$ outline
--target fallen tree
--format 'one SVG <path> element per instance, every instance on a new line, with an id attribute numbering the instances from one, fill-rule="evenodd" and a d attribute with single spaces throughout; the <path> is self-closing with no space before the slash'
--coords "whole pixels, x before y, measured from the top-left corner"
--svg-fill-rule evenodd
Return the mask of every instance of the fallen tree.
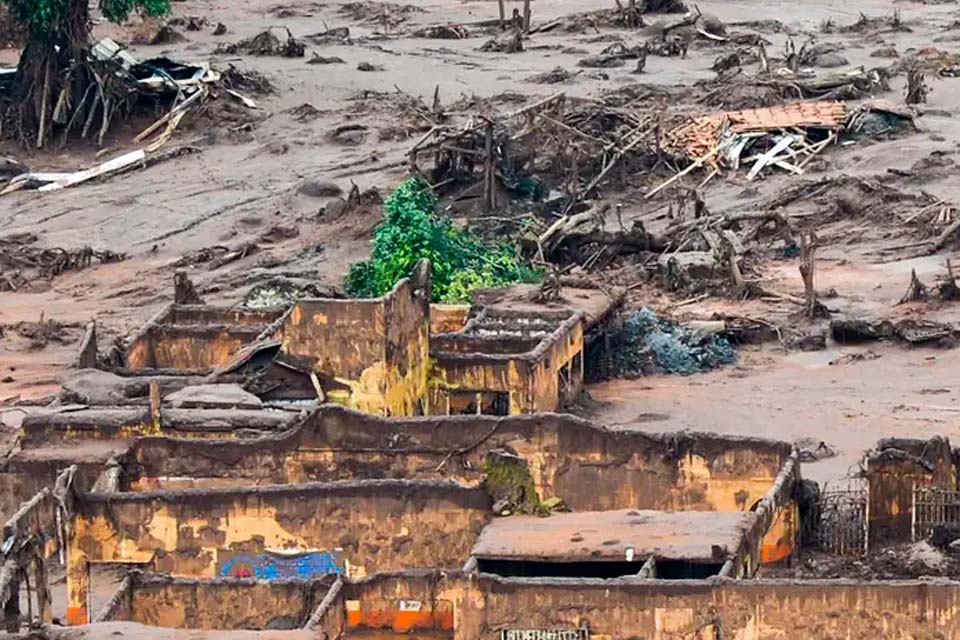
<path id="1" fill-rule="evenodd" d="M 135 95 L 112 71 L 117 61 L 95 60 L 90 54 L 91 17 L 88 0 L 0 0 L 8 7 L 14 19 L 26 29 L 28 36 L 19 63 L 12 91 L 7 96 L 0 96 L 0 133 L 24 143 L 44 147 L 54 127 L 65 128 L 65 135 L 75 128 L 81 129 L 85 136 L 99 115 L 101 141 L 114 116 L 130 104 Z M 154 17 L 169 11 L 169 0 L 100 0 L 100 9 L 107 19 L 116 23 L 122 22 L 136 9 Z"/>

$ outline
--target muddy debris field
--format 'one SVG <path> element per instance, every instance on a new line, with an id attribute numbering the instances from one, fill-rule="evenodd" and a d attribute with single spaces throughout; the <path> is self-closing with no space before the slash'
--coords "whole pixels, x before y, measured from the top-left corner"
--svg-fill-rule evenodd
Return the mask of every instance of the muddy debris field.
<path id="1" fill-rule="evenodd" d="M 7 631 L 53 638 L 177 637 L 172 629 L 196 629 L 197 637 L 660 638 L 960 637 L 960 448 L 960 319 L 960 4 L 951 0 L 773 3 L 756 0 L 357 0 L 68 0 L 50 44 L 22 0 L 0 0 L 0 515 L 5 522 L 0 592 Z"/>

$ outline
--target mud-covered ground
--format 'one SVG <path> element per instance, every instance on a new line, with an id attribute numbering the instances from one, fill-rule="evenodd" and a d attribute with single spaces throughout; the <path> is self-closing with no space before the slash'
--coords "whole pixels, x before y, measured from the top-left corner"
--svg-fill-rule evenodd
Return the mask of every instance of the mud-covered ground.
<path id="1" fill-rule="evenodd" d="M 373 195 L 343 216 L 337 205 L 355 182 L 361 192 L 385 194 L 407 175 L 406 150 L 432 126 L 415 99 L 431 104 L 435 89 L 446 111 L 463 115 L 506 112 L 559 91 L 584 99 L 613 94 L 632 105 L 681 113 L 707 112 L 771 102 L 753 89 L 715 80 L 714 60 L 738 47 L 693 36 L 686 57 L 649 56 L 644 74 L 632 74 L 633 65 L 596 69 L 577 65 L 619 39 L 629 46 L 643 42 L 677 14 L 647 15 L 644 29 L 623 29 L 584 19 L 565 19 L 558 28 L 531 34 L 518 54 L 480 50 L 496 31 L 479 23 L 497 18 L 497 3 L 414 0 L 402 5 L 291 0 L 189 0 L 173 3 L 175 43 L 130 46 L 138 58 L 162 56 L 263 73 L 276 88 L 274 94 L 251 93 L 256 110 L 235 103 L 188 116 L 169 145 L 189 145 L 196 151 L 144 169 L 53 193 L 22 192 L 0 197 L 0 244 L 14 234 L 33 234 L 36 247 L 92 248 L 126 254 L 126 259 L 72 271 L 0 295 L 0 403 L 49 396 L 71 363 L 85 322 L 99 320 L 103 344 L 136 328 L 171 300 L 174 268 L 186 268 L 208 302 L 233 303 L 251 287 L 278 275 L 313 282 L 327 291 L 339 286 L 350 262 L 364 258 L 380 214 Z M 955 238 L 934 251 L 930 242 L 950 221 L 917 214 L 929 202 L 960 203 L 960 186 L 955 180 L 960 79 L 935 74 L 960 54 L 960 4 L 869 0 L 851 6 L 820 0 L 803 3 L 711 0 L 698 6 L 736 33 L 765 38 L 771 59 L 781 55 L 788 41 L 834 44 L 847 63 L 835 68 L 817 64 L 817 75 L 858 67 L 887 67 L 912 58 L 927 66 L 931 92 L 913 133 L 862 140 L 828 149 L 800 177 L 774 172 L 748 183 L 743 172 L 718 176 L 701 191 L 711 213 L 764 210 L 780 198 L 779 210 L 796 228 L 815 229 L 821 239 L 816 285 L 833 317 L 919 318 L 952 324 L 960 320 L 960 303 L 932 301 L 899 304 L 913 271 L 931 287 L 956 249 Z M 958 356 L 954 350 L 886 344 L 789 352 L 777 341 L 741 350 L 739 364 L 706 375 L 611 381 L 591 387 L 600 420 L 659 431 L 687 429 L 825 441 L 840 455 L 804 466 L 804 475 L 820 481 L 838 480 L 855 468 L 861 452 L 883 436 L 956 435 Z M 670 306 L 693 297 L 687 291 L 665 292 L 628 260 L 600 278 L 630 287 L 630 305 L 646 304 L 681 319 L 740 316 L 777 326 L 786 337 L 816 329 L 788 299 L 709 297 L 678 307 Z M 624 226 L 639 220 L 653 233 L 666 227 L 673 191 L 647 201 L 641 196 L 664 177 L 639 175 L 604 189 L 603 198 L 620 204 Z M 779 257 L 773 249 L 750 256 L 748 277 L 787 297 L 804 294 L 796 256 Z M 308 47 L 304 58 L 262 57 L 217 51 L 271 27 L 286 27 Z M 94 163 L 96 147 L 74 146 L 37 153 L 3 142 L 0 151 L 38 170 L 74 169 Z M 534 28 L 577 13 L 613 8 L 612 1 L 532 2 Z M 128 43 L 148 41 L 158 25 L 137 20 L 120 27 L 98 22 L 95 32 Z M 142 118 L 114 130 L 106 141 L 112 155 L 132 147 L 131 138 L 150 121 Z M 419 29 L 448 24 L 465 25 L 468 37 L 459 40 L 415 37 Z M 905 79 L 902 68 L 876 96 L 902 105 Z M 212 246 L 220 253 L 247 248 L 235 261 L 201 260 Z M 349 38 L 308 37 L 340 27 L 349 27 Z M 558 66 L 567 78 L 551 85 L 541 80 Z M 16 63 L 16 49 L 0 50 L 0 63 Z M 29 324 L 42 319 L 60 324 L 50 331 Z M 7 425 L 16 425 L 18 412 L 0 413 Z M 313 54 L 343 62 L 310 64 Z M 185 28 L 192 16 L 200 30 Z M 213 35 L 220 22 L 227 33 Z"/>

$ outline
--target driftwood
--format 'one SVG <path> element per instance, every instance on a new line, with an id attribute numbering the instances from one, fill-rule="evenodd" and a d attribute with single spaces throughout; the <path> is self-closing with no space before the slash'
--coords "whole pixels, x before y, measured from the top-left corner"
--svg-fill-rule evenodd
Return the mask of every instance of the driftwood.
<path id="1" fill-rule="evenodd" d="M 695 12 L 689 12 L 681 18 L 664 26 L 658 35 L 661 40 L 665 40 L 667 35 L 672 31 L 679 28 L 687 26 L 694 26 L 701 19 L 702 15 L 698 7 L 695 7 Z"/>
<path id="2" fill-rule="evenodd" d="M 927 296 L 927 288 L 919 279 L 914 268 L 912 270 L 910 283 L 906 292 L 898 304 L 904 304 L 910 302 L 924 300 Z"/>

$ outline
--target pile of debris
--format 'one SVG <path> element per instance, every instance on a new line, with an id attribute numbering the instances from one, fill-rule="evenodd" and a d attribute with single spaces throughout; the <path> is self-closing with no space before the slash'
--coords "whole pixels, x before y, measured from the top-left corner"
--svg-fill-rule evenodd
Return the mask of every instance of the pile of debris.
<path id="1" fill-rule="evenodd" d="M 729 112 L 696 117 L 665 134 L 664 146 L 678 155 L 685 156 L 690 162 L 684 169 L 649 192 L 646 197 L 650 197 L 694 170 L 703 167 L 709 171 L 701 186 L 707 183 L 724 168 L 736 171 L 748 164 L 747 180 L 753 180 L 769 168 L 777 168 L 800 176 L 812 159 L 830 145 L 838 142 L 843 134 L 875 137 L 913 127 L 913 114 L 884 101 L 874 101 L 851 110 L 845 102 L 814 101 L 797 103 L 776 107 Z"/>
<path id="2" fill-rule="evenodd" d="M 285 40 L 281 40 L 269 29 L 254 36 L 229 45 L 221 45 L 217 47 L 216 53 L 233 55 L 242 54 L 260 56 L 276 56 L 292 58 L 305 57 L 305 46 L 302 41 L 294 37 L 289 29 L 285 27 L 287 36 Z"/>
<path id="3" fill-rule="evenodd" d="M 104 263 L 120 261 L 126 259 L 126 255 L 106 250 L 98 252 L 87 246 L 78 249 L 42 248 L 35 246 L 38 239 L 34 234 L 24 233 L 0 238 L 0 292 L 24 290 L 37 280 L 47 281 L 64 272 L 83 269 L 91 265 L 94 260 Z"/>
<path id="4" fill-rule="evenodd" d="M 385 32 L 398 27 L 409 20 L 410 14 L 426 12 L 423 8 L 414 5 L 385 2 L 370 2 L 362 0 L 341 4 L 338 13 L 342 16 L 362 24 L 377 25 Z"/>
<path id="5" fill-rule="evenodd" d="M 604 181 L 618 177 L 625 180 L 639 171 L 650 169 L 663 154 L 656 141 L 663 118 L 662 114 L 636 112 L 588 101 L 569 98 L 563 93 L 558 93 L 500 117 L 472 117 L 461 127 L 445 124 L 435 125 L 411 148 L 408 155 L 412 172 L 425 177 L 441 195 L 449 195 L 455 200 L 478 198 L 486 212 L 516 198 L 542 200 L 566 213 L 583 200 Z"/>
<path id="6" fill-rule="evenodd" d="M 626 318 L 615 341 L 614 365 L 619 375 L 626 377 L 653 375 L 657 373 L 687 375 L 707 371 L 736 361 L 736 350 L 722 334 L 725 328 L 723 321 L 693 322 L 680 326 L 658 316 L 646 307 Z"/>

